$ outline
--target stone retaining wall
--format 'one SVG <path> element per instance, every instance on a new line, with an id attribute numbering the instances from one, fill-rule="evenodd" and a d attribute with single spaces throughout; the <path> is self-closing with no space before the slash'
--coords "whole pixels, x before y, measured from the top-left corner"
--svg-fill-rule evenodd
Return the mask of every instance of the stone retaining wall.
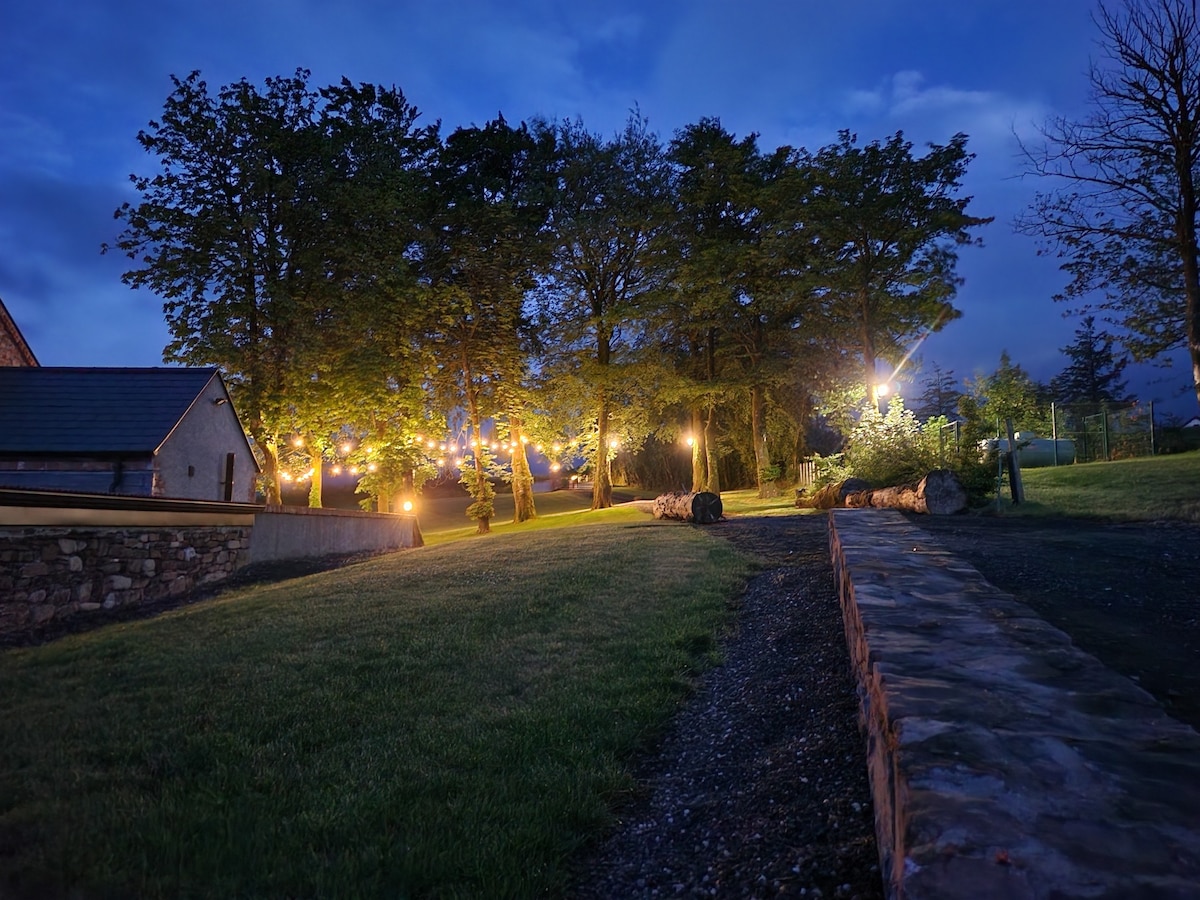
<path id="1" fill-rule="evenodd" d="M 0 489 L 0 634 L 26 630 L 80 612 L 107 610 L 178 596 L 221 581 L 243 565 L 308 558 L 378 552 L 421 546 L 422 538 L 415 516 L 170 499 Z"/>
<path id="2" fill-rule="evenodd" d="M 190 528 L 76 528 L 72 527 L 0 528 L 0 633 L 20 630 L 77 612 L 111 609 L 170 596 L 180 596 L 200 586 L 223 580 L 248 559 L 251 527 L 210 525 Z"/>
<path id="3" fill-rule="evenodd" d="M 833 510 L 830 515 L 831 550 L 868 746 L 868 763 L 882 871 L 891 900 L 975 900 L 979 898 L 1200 898 L 1200 734 L 1166 715 L 1148 693 L 1074 646 L 1068 636 L 986 581 L 976 570 L 940 548 L 930 537 L 892 510 Z"/>

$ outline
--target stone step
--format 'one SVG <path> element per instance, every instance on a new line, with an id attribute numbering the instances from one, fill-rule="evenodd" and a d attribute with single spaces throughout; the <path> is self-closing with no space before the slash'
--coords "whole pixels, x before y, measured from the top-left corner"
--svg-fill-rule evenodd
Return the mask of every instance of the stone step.
<path id="1" fill-rule="evenodd" d="M 849 649 L 858 684 L 882 869 L 890 897 L 912 900 L 986 900 L 990 898 L 1200 898 L 1200 734 L 1167 715 L 1147 692 L 1076 647 L 1069 638 L 949 553 L 897 512 L 885 510 L 832 510 L 830 516 L 830 541 Z"/>

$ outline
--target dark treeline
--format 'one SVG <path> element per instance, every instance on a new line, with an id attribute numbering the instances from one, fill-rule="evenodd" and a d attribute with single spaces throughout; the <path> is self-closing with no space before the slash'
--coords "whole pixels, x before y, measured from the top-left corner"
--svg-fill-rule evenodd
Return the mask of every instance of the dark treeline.
<path id="1" fill-rule="evenodd" d="M 243 81 L 211 91 L 197 73 L 175 81 L 160 117 L 137 136 L 158 170 L 132 179 L 140 199 L 116 211 L 125 226 L 114 246 L 134 260 L 125 280 L 161 295 L 172 337 L 165 360 L 223 369 L 263 462 L 268 500 L 276 503 L 293 455 L 310 461 L 313 503 L 320 504 L 320 458 L 357 468 L 364 491 L 386 498 L 444 466 L 461 468 L 474 499 L 470 512 L 487 531 L 496 464 L 509 463 L 519 519 L 534 514 L 526 443 L 562 459 L 587 457 L 594 483 L 593 507 L 610 506 L 614 458 L 648 478 L 677 479 L 686 438 L 691 446 L 691 486 L 700 491 L 754 483 L 767 494 L 806 451 L 806 434 L 819 408 L 871 390 L 877 359 L 896 365 L 914 340 L 956 318 L 956 252 L 986 220 L 970 216 L 959 190 L 970 156 L 964 134 L 917 152 L 901 133 L 868 144 L 845 132 L 823 149 L 761 148 L 755 135 L 733 136 L 714 118 L 690 124 L 663 141 L 636 110 L 617 134 L 601 136 L 577 121 L 510 123 L 503 118 L 450 131 L 425 123 L 399 89 L 347 82 L 315 89 L 304 70 L 256 86 Z"/>

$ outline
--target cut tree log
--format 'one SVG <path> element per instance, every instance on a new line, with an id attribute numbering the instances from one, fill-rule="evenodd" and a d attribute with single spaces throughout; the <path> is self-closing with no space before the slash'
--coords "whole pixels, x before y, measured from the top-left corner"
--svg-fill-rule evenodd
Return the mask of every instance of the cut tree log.
<path id="1" fill-rule="evenodd" d="M 870 490 L 870 485 L 867 481 L 857 478 L 849 478 L 837 483 L 824 486 L 811 495 L 798 492 L 795 504 L 797 508 L 830 509 L 846 505 L 846 497 L 852 493 Z"/>
<path id="2" fill-rule="evenodd" d="M 718 495 L 708 492 L 674 492 L 658 496 L 653 503 L 653 518 L 658 519 L 666 518 L 705 524 L 712 524 L 721 518 L 723 510 L 722 503 Z"/>
<path id="3" fill-rule="evenodd" d="M 845 497 L 845 506 L 852 508 L 880 508 L 899 509 L 923 514 L 948 515 L 964 511 L 967 506 L 967 494 L 956 474 L 950 470 L 936 470 L 924 476 L 915 488 L 908 486 L 897 486 L 851 493 Z"/>

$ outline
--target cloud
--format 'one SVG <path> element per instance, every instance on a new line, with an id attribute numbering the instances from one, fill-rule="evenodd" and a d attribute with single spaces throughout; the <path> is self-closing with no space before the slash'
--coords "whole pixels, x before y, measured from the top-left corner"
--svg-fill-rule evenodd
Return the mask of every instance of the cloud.
<path id="1" fill-rule="evenodd" d="M 852 88 L 843 92 L 839 106 L 842 115 L 855 120 L 875 120 L 893 130 L 899 128 L 908 133 L 940 135 L 942 140 L 959 131 L 966 133 L 976 142 L 1015 151 L 1015 135 L 1022 138 L 1033 137 L 1035 124 L 1047 118 L 1048 110 L 1040 101 L 1016 97 L 1001 91 L 961 88 L 946 84 L 929 85 L 921 71 L 903 70 L 890 75 L 872 88 Z"/>

